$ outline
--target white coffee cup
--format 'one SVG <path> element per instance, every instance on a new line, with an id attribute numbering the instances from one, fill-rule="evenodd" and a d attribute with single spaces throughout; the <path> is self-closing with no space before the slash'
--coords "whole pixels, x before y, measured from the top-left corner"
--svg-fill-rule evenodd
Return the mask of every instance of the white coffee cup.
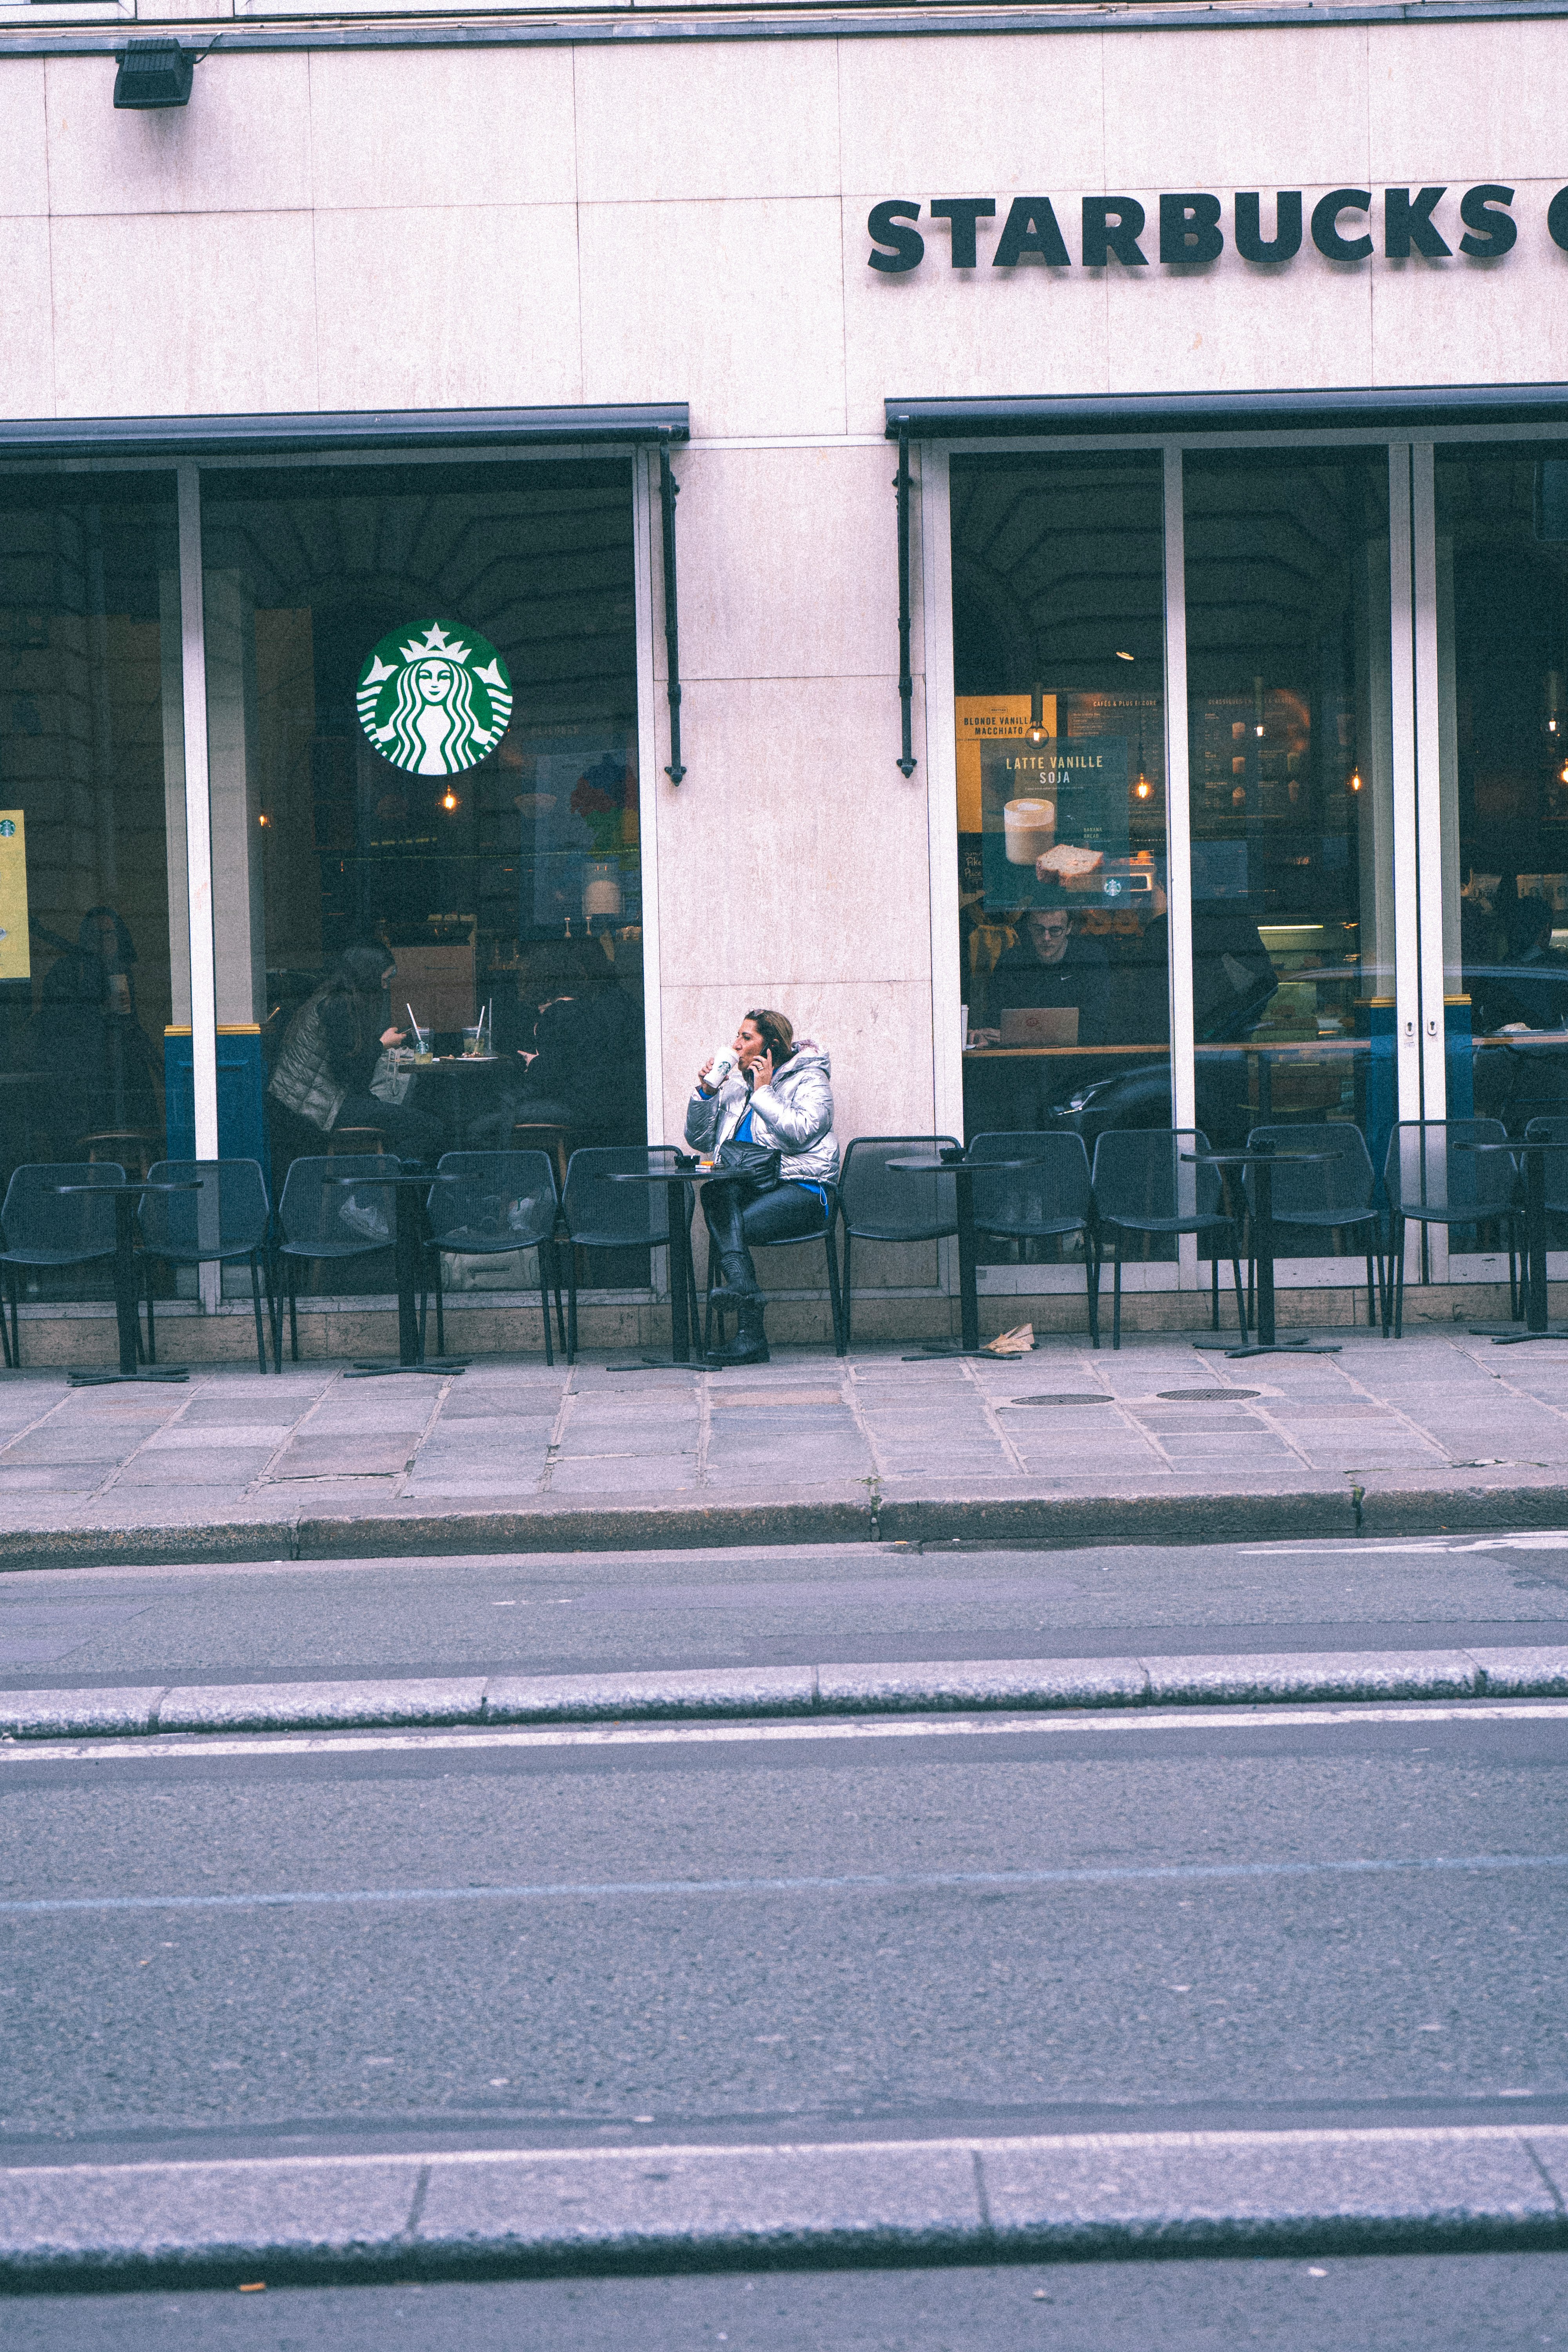
<path id="1" fill-rule="evenodd" d="M 1007 802 L 1003 809 L 1006 863 L 1020 866 L 1033 866 L 1038 857 L 1054 846 L 1057 814 L 1055 802 L 1043 798 L 1020 798 Z"/>
<path id="2" fill-rule="evenodd" d="M 735 1056 L 732 1047 L 724 1045 L 714 1051 L 705 1082 L 711 1090 L 720 1087 L 735 1066 Z"/>

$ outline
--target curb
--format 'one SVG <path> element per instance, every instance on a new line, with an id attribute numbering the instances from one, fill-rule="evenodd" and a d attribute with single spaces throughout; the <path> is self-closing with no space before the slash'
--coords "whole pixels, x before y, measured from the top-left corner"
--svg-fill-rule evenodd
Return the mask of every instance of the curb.
<path id="1" fill-rule="evenodd" d="M 997 1709 L 1072 1709 L 1568 1696 L 1568 1647 L 1523 1646 L 1382 1653 L 1301 1653 L 986 1662 L 975 1661 L 626 1672 L 588 1675 L 0 1692 L 0 1742 L 194 1733 L 482 1727 L 638 1719 L 700 1719 Z"/>
<path id="2" fill-rule="evenodd" d="M 1510 2126 L 1175 2133 L 456 2153 L 18 2168 L 0 2172 L 0 2283 L 8 2288 L 210 2281 L 563 2273 L 667 2265 L 701 2267 L 902 2259 L 984 2260 L 1230 2252 L 1442 2250 L 1568 2245 L 1568 2126 Z"/>
<path id="3" fill-rule="evenodd" d="M 548 1501 L 513 1510 L 278 1516 L 213 1523 L 0 1528 L 0 1570 L 78 1565 L 217 1565 L 258 1561 L 721 1548 L 880 1542 L 1059 1546 L 1099 1544 L 1205 1544 L 1244 1540 L 1497 1532 L 1568 1527 L 1568 1484 L 1379 1488 L 1347 1483 L 1289 1490 L 1199 1488 L 1178 1492 L 877 1496 L 842 1492 L 763 1503 L 648 1501 L 570 1509 Z"/>

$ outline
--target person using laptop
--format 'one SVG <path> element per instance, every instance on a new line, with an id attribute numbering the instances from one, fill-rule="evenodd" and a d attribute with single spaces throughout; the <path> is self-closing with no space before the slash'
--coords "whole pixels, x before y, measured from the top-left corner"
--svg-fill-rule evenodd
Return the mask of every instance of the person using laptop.
<path id="1" fill-rule="evenodd" d="M 1006 1020 L 1008 1013 L 1034 1011 L 1078 1013 L 1075 1045 L 1092 1045 L 1109 1042 L 1113 1033 L 1112 979 L 1107 949 L 1100 940 L 1083 933 L 1066 906 L 1047 905 L 1026 909 L 1020 922 L 1016 944 L 1002 954 L 991 977 L 990 1003 L 994 1018 L 1009 1029 L 1016 1024 Z"/>

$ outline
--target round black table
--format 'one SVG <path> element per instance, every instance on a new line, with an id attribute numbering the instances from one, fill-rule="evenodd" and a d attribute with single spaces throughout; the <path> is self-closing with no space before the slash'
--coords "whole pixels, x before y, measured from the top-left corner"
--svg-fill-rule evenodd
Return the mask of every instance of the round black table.
<path id="1" fill-rule="evenodd" d="M 965 1157 L 946 1160 L 921 1155 L 890 1159 L 884 1165 L 899 1171 L 955 1178 L 955 1221 L 958 1244 L 961 1315 L 961 1345 L 955 1349 L 947 1343 L 930 1343 L 926 1353 L 965 1357 L 987 1355 L 979 1343 L 976 1266 L 972 1184 L 975 1174 L 1021 1170 L 1043 1164 L 1038 1159 L 988 1160 L 976 1162 Z"/>
<path id="2" fill-rule="evenodd" d="M 418 1329 L 416 1292 L 422 1242 L 419 1227 L 419 1207 L 434 1182 L 460 1181 L 416 1171 L 386 1176 L 355 1175 L 326 1177 L 322 1182 L 344 1186 L 390 1188 L 395 1192 L 394 1243 L 398 1310 L 399 1349 L 397 1360 L 356 1360 L 345 1372 L 344 1378 L 374 1377 L 402 1372 L 461 1373 L 468 1360 L 426 1356 Z"/>
<path id="3" fill-rule="evenodd" d="M 1232 1360 L 1281 1352 L 1310 1354 L 1340 1352 L 1340 1343 L 1316 1343 L 1305 1335 L 1279 1339 L 1276 1331 L 1274 1219 L 1272 1212 L 1272 1168 L 1284 1163 L 1309 1164 L 1327 1162 L 1338 1156 L 1332 1152 L 1309 1151 L 1278 1152 L 1268 1148 L 1182 1155 L 1183 1161 L 1222 1169 L 1256 1169 L 1252 1211 L 1252 1253 L 1256 1265 L 1256 1340 L 1244 1332 L 1237 1346 L 1222 1338 L 1200 1338 L 1192 1343 L 1199 1349 L 1222 1351 Z"/>
<path id="4" fill-rule="evenodd" d="M 1548 1313 L 1544 1155 L 1550 1151 L 1568 1150 L 1568 1143 L 1543 1139 L 1499 1142 L 1455 1140 L 1452 1149 L 1481 1155 L 1505 1152 L 1524 1161 L 1526 1200 L 1525 1237 L 1524 1326 L 1468 1326 L 1472 1336 L 1489 1336 L 1496 1344 L 1520 1344 L 1536 1340 L 1568 1337 L 1568 1327 L 1551 1325 Z"/>
<path id="5" fill-rule="evenodd" d="M 128 1181 L 117 1186 L 66 1184 L 53 1188 L 58 1194 L 106 1193 L 114 1201 L 115 1218 L 114 1285 L 119 1342 L 119 1369 L 72 1369 L 68 1375 L 69 1386 L 147 1382 L 183 1382 L 189 1377 L 187 1368 L 180 1366 L 139 1365 L 140 1321 L 134 1253 L 136 1203 L 146 1194 L 184 1192 L 203 1190 L 203 1179 L 171 1182 Z"/>

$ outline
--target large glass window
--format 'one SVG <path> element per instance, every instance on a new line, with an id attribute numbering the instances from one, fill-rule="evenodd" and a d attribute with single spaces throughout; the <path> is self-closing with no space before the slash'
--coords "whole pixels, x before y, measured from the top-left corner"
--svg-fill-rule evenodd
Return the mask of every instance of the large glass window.
<path id="1" fill-rule="evenodd" d="M 1166 916 L 1162 461 L 1158 454 L 955 457 L 951 467 L 962 988 L 964 992 L 963 1105 L 966 1134 L 1073 1126 L 1090 1144 L 1103 1125 L 1155 1126 L 1170 1122 L 1168 948 Z"/>
<path id="2" fill-rule="evenodd" d="M 1531 1117 L 1568 1110 L 1568 454 L 1541 445 L 1437 452 L 1436 616 L 1440 677 L 1446 1013 L 1450 1110 L 1501 1117 L 1518 1133 Z"/>
<path id="3" fill-rule="evenodd" d="M 265 1118 L 277 1186 L 297 1155 L 377 1147 L 428 1162 L 444 1148 L 544 1146 L 561 1160 L 574 1146 L 646 1137 L 632 505 L 628 460 L 205 474 L 202 506 L 222 1087 L 224 1060 L 243 1072 L 232 1091 L 236 1149 L 247 1117 Z M 346 1287 L 384 1286 L 360 1260 L 344 1268 Z"/>
<path id="4" fill-rule="evenodd" d="M 1193 973 L 1197 1121 L 1215 1144 L 1239 1144 L 1255 1126 L 1352 1122 L 1361 1129 L 1379 1167 L 1394 1117 L 1394 845 L 1390 698 L 1388 459 L 1382 447 L 1368 452 L 1186 455 L 1184 478 L 1193 899 Z"/>
<path id="5" fill-rule="evenodd" d="M 13 477 L 0 490 L 0 1184 L 21 1162 L 57 1160 L 115 1161 L 135 1175 L 165 1153 L 165 1119 L 178 1135 L 190 1121 L 189 1088 L 176 1077 L 165 1106 L 165 1031 L 190 1020 L 186 955 L 183 741 L 176 541 L 173 477 L 123 476 L 39 484 Z M 110 1278 L 101 1265 L 29 1270 L 25 1295 L 44 1300 L 106 1295 Z M 68 1246 L 71 1220 L 61 1203 L 61 1245 Z"/>

